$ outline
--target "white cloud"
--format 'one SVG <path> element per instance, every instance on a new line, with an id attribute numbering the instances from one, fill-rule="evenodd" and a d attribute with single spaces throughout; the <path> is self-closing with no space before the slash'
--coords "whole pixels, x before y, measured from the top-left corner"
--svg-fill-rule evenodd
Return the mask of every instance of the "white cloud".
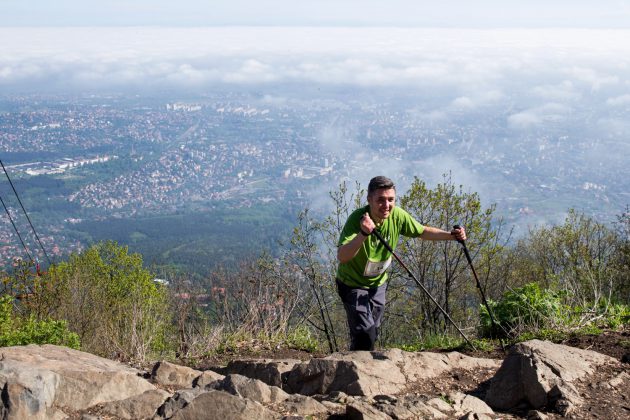
<path id="1" fill-rule="evenodd" d="M 569 76 L 575 80 L 590 84 L 592 91 L 598 91 L 603 87 L 609 85 L 615 85 L 620 82 L 620 78 L 615 75 L 602 74 L 596 70 L 591 68 L 577 67 L 573 67 L 565 71 Z"/>
<path id="2" fill-rule="evenodd" d="M 625 94 L 623 95 L 607 99 L 606 104 L 610 106 L 619 106 L 630 105 L 630 94 Z"/>
<path id="3" fill-rule="evenodd" d="M 452 101 L 451 105 L 457 108 L 462 108 L 467 109 L 474 108 L 475 104 L 471 98 L 464 96 L 460 97 L 459 97 Z"/>
<path id="4" fill-rule="evenodd" d="M 546 100 L 563 101 L 575 101 L 580 99 L 582 95 L 570 80 L 563 80 L 560 84 L 552 85 L 546 85 L 536 86 L 533 90 L 534 94 Z"/>
<path id="5" fill-rule="evenodd" d="M 561 101 L 579 98 L 584 85 L 595 90 L 621 82 L 630 62 L 629 31 L 529 30 L 482 30 L 383 28 L 292 28 L 288 27 L 138 28 L 0 28 L 0 85 L 15 88 L 40 84 L 51 87 L 50 81 L 62 87 L 104 87 L 203 87 L 217 83 L 246 84 L 286 82 L 298 83 L 345 84 L 361 86 L 401 87 L 420 90 L 453 89 L 457 92 L 453 105 L 460 108 L 474 107 L 506 99 L 502 92 L 534 86 L 534 94 L 548 101 Z M 559 84 L 537 82 L 545 78 L 560 79 Z"/>
<path id="6" fill-rule="evenodd" d="M 542 119 L 534 112 L 521 112 L 508 116 L 508 123 L 511 128 L 521 129 L 525 129 L 540 125 L 542 123 Z"/>
<path id="7" fill-rule="evenodd" d="M 572 108 L 562 104 L 554 103 L 548 103 L 541 106 L 528 109 L 524 111 L 513 114 L 508 117 L 508 124 L 511 128 L 518 129 L 526 129 L 542 125 L 546 122 L 552 121 L 556 122 L 564 119 L 566 115 L 571 112 Z"/>

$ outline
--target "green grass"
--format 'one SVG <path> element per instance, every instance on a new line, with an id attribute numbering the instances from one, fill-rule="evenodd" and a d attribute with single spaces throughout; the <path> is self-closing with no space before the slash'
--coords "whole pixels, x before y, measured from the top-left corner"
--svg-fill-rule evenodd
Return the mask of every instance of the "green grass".
<path id="1" fill-rule="evenodd" d="M 396 344 L 389 345 L 390 348 L 399 348 L 402 350 L 411 352 L 433 350 L 455 350 L 461 348 L 466 342 L 460 337 L 454 337 L 443 334 L 433 334 L 431 335 L 427 335 L 412 343 Z"/>

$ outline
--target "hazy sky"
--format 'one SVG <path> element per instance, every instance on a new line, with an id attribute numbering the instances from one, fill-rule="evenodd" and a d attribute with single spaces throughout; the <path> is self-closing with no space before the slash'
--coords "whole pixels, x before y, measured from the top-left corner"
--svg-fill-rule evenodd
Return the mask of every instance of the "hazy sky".
<path id="1" fill-rule="evenodd" d="M 592 28 L 630 28 L 630 0 L 440 0 L 309 0 L 123 0 L 0 0 L 0 26 L 131 26 L 140 25 L 177 26 L 254 25 L 334 26 L 339 25 L 450 27 L 569 27 Z"/>

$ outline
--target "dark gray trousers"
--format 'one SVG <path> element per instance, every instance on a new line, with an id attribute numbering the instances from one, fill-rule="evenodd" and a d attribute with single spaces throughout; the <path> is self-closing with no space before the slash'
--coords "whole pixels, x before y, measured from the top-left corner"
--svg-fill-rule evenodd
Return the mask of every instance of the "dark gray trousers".
<path id="1" fill-rule="evenodd" d="M 385 306 L 387 283 L 379 287 L 367 289 L 355 288 L 349 286 L 338 280 L 336 281 L 338 293 L 344 305 L 347 317 L 351 341 L 350 350 L 373 350 L 382 321 Z"/>

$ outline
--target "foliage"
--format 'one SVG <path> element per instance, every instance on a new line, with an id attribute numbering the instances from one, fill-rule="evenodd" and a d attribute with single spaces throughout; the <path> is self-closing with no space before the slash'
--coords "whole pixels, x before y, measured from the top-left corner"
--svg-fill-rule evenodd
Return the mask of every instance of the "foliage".
<path id="1" fill-rule="evenodd" d="M 229 208 L 221 206 L 210 211 L 204 209 L 182 213 L 154 216 L 141 216 L 119 219 L 115 218 L 104 221 L 87 221 L 74 225 L 68 235 L 84 242 L 90 242 L 102 240 L 113 240 L 121 244 L 130 244 L 131 249 L 141 254 L 145 262 L 151 266 L 168 267 L 176 267 L 180 273 L 196 273 L 198 279 L 211 275 L 214 270 L 220 267 L 228 267 L 233 270 L 238 270 L 240 262 L 249 258 L 256 259 L 264 246 L 277 256 L 280 252 L 279 241 L 290 236 L 291 232 L 286 219 L 294 219 L 295 215 L 280 204 L 269 203 L 263 206 L 254 206 L 250 208 Z"/>
<path id="2" fill-rule="evenodd" d="M 499 335 L 509 335 L 519 341 L 535 338 L 557 341 L 571 333 L 588 334 L 596 334 L 601 332 L 601 328 L 617 328 L 630 322 L 630 306 L 621 304 L 612 304 L 605 300 L 601 300 L 597 306 L 588 304 L 584 307 L 567 305 L 570 300 L 565 291 L 556 291 L 549 289 L 542 289 L 538 283 L 530 283 L 525 286 L 508 291 L 499 301 L 489 301 L 489 305 L 499 326 L 499 331 L 494 330 L 490 317 L 486 308 L 482 306 L 480 310 L 481 324 L 481 335 L 487 337 Z"/>
<path id="3" fill-rule="evenodd" d="M 598 305 L 594 309 L 588 308 L 578 308 L 579 311 L 591 311 L 593 322 L 596 325 L 603 328 L 607 328 L 616 329 L 626 325 L 630 325 L 630 305 L 616 303 L 612 303 L 605 299 L 600 301 Z"/>
<path id="4" fill-rule="evenodd" d="M 330 352 L 338 350 L 337 336 L 335 331 L 336 325 L 332 318 L 332 309 L 336 301 L 336 297 L 331 286 L 333 285 L 330 258 L 321 255 L 320 240 L 323 227 L 311 218 L 307 209 L 298 216 L 298 224 L 294 230 L 289 249 L 283 257 L 285 267 L 294 274 L 296 287 L 304 291 L 298 298 L 300 302 L 298 309 L 303 319 L 307 323 L 326 340 Z"/>
<path id="5" fill-rule="evenodd" d="M 327 343 L 329 352 L 338 351 L 342 340 L 341 331 L 345 332 L 345 316 L 336 290 L 335 279 L 337 264 L 337 241 L 349 215 L 361 205 L 361 199 L 365 192 L 357 182 L 354 190 L 350 190 L 345 182 L 341 182 L 337 190 L 328 193 L 333 205 L 329 215 L 320 220 L 313 217 L 308 209 L 300 213 L 289 247 L 283 257 L 285 267 L 294 273 L 295 281 L 293 282 L 295 289 L 304 291 L 298 297 L 299 301 L 298 312 L 302 319 L 298 323 L 304 322 L 311 327 L 319 339 Z"/>
<path id="6" fill-rule="evenodd" d="M 502 251 L 500 243 L 500 223 L 492 225 L 493 206 L 483 209 L 478 194 L 465 192 L 462 185 L 456 187 L 449 174 L 444 174 L 444 181 L 431 190 L 424 181 L 416 178 L 407 193 L 400 198 L 400 206 L 409 212 L 423 224 L 449 230 L 456 224 L 465 226 L 469 239 L 466 244 L 475 260 L 476 268 L 484 288 L 491 284 L 489 280 L 493 275 L 494 263 Z M 474 321 L 471 312 L 478 297 L 469 266 L 463 256 L 461 246 L 453 241 L 435 242 L 416 240 L 407 240 L 401 244 L 401 256 L 418 279 L 451 317 L 458 323 L 469 323 Z M 435 303 L 402 272 L 398 266 L 394 266 L 393 279 L 400 276 L 400 284 L 390 282 L 390 305 L 387 312 L 397 315 L 395 323 L 386 322 L 384 328 L 388 340 L 401 341 L 413 331 L 419 336 L 440 334 L 449 328 L 447 321 Z"/>
<path id="7" fill-rule="evenodd" d="M 616 244 L 617 246 L 617 251 L 615 254 L 614 263 L 617 268 L 617 281 L 615 282 L 613 295 L 617 297 L 618 301 L 625 303 L 630 304 L 630 207 L 627 206 L 624 212 L 618 216 L 617 222 L 615 226 L 618 239 Z"/>
<path id="8" fill-rule="evenodd" d="M 289 348 L 299 350 L 310 352 L 315 352 L 319 350 L 319 343 L 315 336 L 312 334 L 311 330 L 304 326 L 299 326 L 287 333 L 285 343 Z"/>
<path id="9" fill-rule="evenodd" d="M 453 350 L 461 348 L 465 342 L 461 337 L 457 337 L 445 334 L 429 334 L 410 343 L 405 343 L 397 345 L 393 344 L 388 345 L 388 347 L 399 348 L 406 351 L 424 351 L 437 349 L 444 350 Z"/>
<path id="10" fill-rule="evenodd" d="M 0 298 L 0 347 L 9 346 L 35 344 L 50 344 L 66 346 L 71 348 L 78 349 L 80 344 L 78 335 L 69 331 L 67 322 L 62 320 L 38 320 L 32 315 L 24 319 L 17 318 L 13 308 L 13 299 L 10 295 L 5 295 Z"/>
<path id="11" fill-rule="evenodd" d="M 178 338 L 177 355 L 183 358 L 191 358 L 218 353 L 230 352 L 249 347 L 271 348 L 280 343 L 292 328 L 290 320 L 297 306 L 298 299 L 301 294 L 293 272 L 283 269 L 281 262 L 264 253 L 256 260 L 244 261 L 238 271 L 219 269 L 202 284 L 194 284 L 180 279 L 171 285 L 171 309 Z"/>
<path id="12" fill-rule="evenodd" d="M 149 353 L 163 350 L 167 345 L 167 330 L 169 319 L 166 292 L 163 287 L 153 281 L 153 277 L 142 265 L 142 257 L 138 254 L 129 254 L 128 249 L 110 241 L 94 245 L 80 254 L 73 254 L 67 261 L 51 267 L 47 274 L 34 284 L 33 292 L 35 299 L 29 310 L 40 317 L 48 313 L 59 319 L 67 320 L 69 328 L 80 336 L 83 350 L 106 356 L 126 360 L 144 360 Z"/>
<path id="13" fill-rule="evenodd" d="M 355 191 L 342 182 L 330 195 L 332 208 L 327 217 L 316 217 L 308 208 L 300 214 L 289 245 L 279 254 L 273 250 L 260 252 L 258 259 L 250 259 L 239 249 L 228 249 L 221 243 L 216 252 L 230 254 L 236 264 L 221 265 L 204 276 L 192 277 L 169 273 L 170 287 L 158 284 L 143 266 L 143 258 L 112 241 L 99 243 L 49 269 L 45 276 L 36 276 L 30 263 L 17 260 L 11 276 L 2 275 L 0 294 L 8 295 L 0 301 L 0 345 L 47 343 L 68 345 L 108 357 L 134 361 L 164 353 L 187 360 L 227 352 L 249 353 L 283 347 L 307 351 L 337 351 L 345 345 L 346 318 L 335 288 L 336 253 L 339 234 L 350 213 L 361 205 L 365 192 L 357 182 Z M 481 339 L 472 339 L 476 349 L 491 350 L 497 341 L 483 337 L 511 336 L 511 342 L 536 338 L 560 341 L 574 334 L 596 334 L 604 328 L 618 328 L 630 323 L 630 242 L 630 211 L 621 215 L 614 230 L 570 209 L 563 225 L 535 228 L 513 246 L 507 246 L 501 233 L 501 223 L 493 220 L 494 206 L 483 208 L 478 194 L 466 192 L 445 174 L 443 183 L 431 188 L 417 178 L 398 204 L 424 224 L 447 229 L 458 222 L 466 227 L 469 239 L 467 245 L 501 331 L 493 331 L 486 307 L 479 304 L 479 294 L 460 246 L 452 241 L 434 243 L 418 240 L 402 240 L 397 250 L 413 272 L 459 325 L 479 328 Z M 455 350 L 465 348 L 466 343 L 452 332 L 434 303 L 394 263 L 389 287 L 385 321 L 381 330 L 380 345 L 412 351 L 435 349 Z M 115 231 L 134 238 L 140 245 L 162 228 L 174 241 L 176 228 L 168 229 L 181 215 L 145 220 L 152 230 L 128 229 L 132 221 L 116 224 Z M 193 271 L 193 262 L 211 255 L 201 249 L 222 241 L 200 239 L 189 258 L 177 253 L 181 243 L 161 251 Z M 247 240 L 253 235 L 266 236 L 264 226 L 276 217 L 263 211 L 245 220 L 247 226 L 235 232 Z M 190 230 L 212 222 L 202 217 L 184 223 Z M 244 218 L 225 214 L 226 230 Z"/>
<path id="14" fill-rule="evenodd" d="M 530 283 L 522 287 L 509 291 L 498 301 L 489 300 L 488 304 L 497 322 L 503 331 L 509 331 L 514 335 L 533 329 L 542 329 L 557 325 L 562 313 L 562 294 L 548 290 L 542 290 L 537 283 Z M 490 337 L 501 333 L 502 331 L 494 331 L 492 322 L 486 307 L 481 304 L 480 308 L 481 328 L 481 336 Z"/>
<path id="15" fill-rule="evenodd" d="M 571 335 L 566 331 L 558 329 L 546 328 L 541 328 L 539 329 L 533 329 L 533 330 L 524 332 L 517 336 L 513 341 L 518 342 L 526 341 L 534 339 L 545 340 L 555 342 L 560 342 L 568 338 Z"/>
<path id="16" fill-rule="evenodd" d="M 527 237 L 520 240 L 511 251 L 505 274 L 511 284 L 539 283 L 544 287 L 551 287 L 565 291 L 569 305 L 585 307 L 588 305 L 597 306 L 602 299 L 612 301 L 623 277 L 628 275 L 619 260 L 620 242 L 617 234 L 603 224 L 570 209 L 563 225 L 532 229 Z"/>

